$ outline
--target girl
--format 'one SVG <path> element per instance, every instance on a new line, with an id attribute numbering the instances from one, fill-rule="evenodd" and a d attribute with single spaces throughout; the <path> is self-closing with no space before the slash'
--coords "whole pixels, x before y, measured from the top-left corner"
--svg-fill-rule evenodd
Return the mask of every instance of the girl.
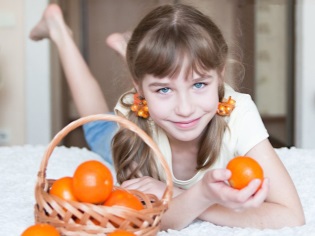
<path id="1" fill-rule="evenodd" d="M 250 96 L 236 92 L 224 82 L 225 67 L 228 60 L 228 47 L 218 27 L 207 17 L 193 7 L 179 4 L 158 7 L 144 17 L 133 32 L 128 43 L 120 34 L 113 35 L 108 41 L 119 53 L 126 57 L 126 61 L 133 79 L 134 89 L 122 95 L 115 108 L 116 114 L 126 117 L 140 126 L 157 142 L 171 169 L 175 186 L 173 199 L 162 220 L 162 229 L 181 229 L 196 219 L 208 221 L 218 225 L 265 228 L 279 228 L 287 226 L 296 226 L 304 224 L 304 214 L 295 188 L 288 174 L 268 140 L 268 135 L 257 110 Z M 161 196 L 166 187 L 163 181 L 163 172 L 158 163 L 154 162 L 149 149 L 138 137 L 127 130 L 119 129 L 116 133 L 116 126 L 109 122 L 96 122 L 85 126 L 86 138 L 94 150 L 105 146 L 111 137 L 110 133 L 115 133 L 112 141 L 113 159 L 117 174 L 117 178 L 124 188 L 135 189 Z M 100 89 L 75 46 L 58 5 L 50 5 L 43 14 L 43 18 L 31 33 L 31 38 L 36 41 L 47 37 L 56 44 L 76 105 L 81 116 L 109 112 L 108 108 Z M 243 190 L 236 190 L 225 184 L 231 174 L 225 167 L 228 161 L 238 155 L 247 155 L 257 160 L 263 168 L 266 178 L 259 189 L 261 182 L 255 179 Z M 224 105 L 227 98 L 233 99 L 227 109 L 218 109 L 218 104 Z"/>

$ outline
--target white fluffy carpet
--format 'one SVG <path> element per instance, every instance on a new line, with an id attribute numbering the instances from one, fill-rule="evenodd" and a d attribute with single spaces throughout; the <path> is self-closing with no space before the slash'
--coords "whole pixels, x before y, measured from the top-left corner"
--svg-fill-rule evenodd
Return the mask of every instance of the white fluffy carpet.
<path id="1" fill-rule="evenodd" d="M 0 215 L 1 235 L 10 236 L 19 236 L 23 230 L 34 223 L 34 187 L 38 170 L 45 150 L 44 146 L 16 146 L 14 147 L 0 147 L 0 184 L 1 188 L 0 201 Z M 239 236 L 258 235 L 256 236 L 280 235 L 291 236 L 299 235 L 308 236 L 315 235 L 315 155 L 315 150 L 304 150 L 293 148 L 289 149 L 284 148 L 276 150 L 287 168 L 295 184 L 300 196 L 305 213 L 306 219 L 306 225 L 301 227 L 285 228 L 278 230 L 260 230 L 248 228 L 233 228 L 216 226 L 208 222 L 197 221 L 180 231 L 169 230 L 168 232 L 160 232 L 157 236 L 206 236 L 210 235 Z M 53 153 L 49 161 L 47 169 L 47 178 L 51 178 L 55 179 L 67 175 L 71 175 L 76 167 L 83 161 L 90 159 L 96 159 L 101 160 L 99 156 L 85 149 L 74 148 L 58 147 Z"/>

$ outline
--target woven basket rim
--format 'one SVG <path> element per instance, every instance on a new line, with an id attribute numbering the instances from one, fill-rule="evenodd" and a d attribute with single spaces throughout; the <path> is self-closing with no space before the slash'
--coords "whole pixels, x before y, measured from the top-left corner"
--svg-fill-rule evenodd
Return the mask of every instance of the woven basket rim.
<path id="1" fill-rule="evenodd" d="M 167 186 L 163 195 L 161 201 L 164 205 L 168 205 L 171 200 L 173 191 L 173 187 L 172 176 L 170 169 L 163 155 L 157 145 L 148 134 L 147 134 L 139 127 L 134 123 L 125 118 L 116 115 L 108 114 L 98 114 L 96 115 L 91 115 L 79 118 L 73 121 L 67 125 L 57 133 L 48 145 L 44 153 L 37 176 L 37 180 L 35 188 L 42 188 L 47 182 L 46 176 L 46 172 L 49 160 L 54 150 L 64 137 L 68 134 L 73 130 L 87 123 L 95 121 L 113 121 L 130 130 L 137 134 L 153 151 L 158 160 L 164 168 L 166 179 L 166 184 Z"/>

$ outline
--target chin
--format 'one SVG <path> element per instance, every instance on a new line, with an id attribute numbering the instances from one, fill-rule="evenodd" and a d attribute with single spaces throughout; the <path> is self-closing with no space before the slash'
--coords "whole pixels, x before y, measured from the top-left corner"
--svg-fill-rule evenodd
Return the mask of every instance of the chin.
<path id="1" fill-rule="evenodd" d="M 197 134 L 196 133 L 192 134 L 190 134 L 186 132 L 178 133 L 174 134 L 167 132 L 167 136 L 170 137 L 172 137 L 172 139 L 175 139 L 182 142 L 188 142 L 193 141 L 197 139 L 201 136 L 202 132 Z"/>

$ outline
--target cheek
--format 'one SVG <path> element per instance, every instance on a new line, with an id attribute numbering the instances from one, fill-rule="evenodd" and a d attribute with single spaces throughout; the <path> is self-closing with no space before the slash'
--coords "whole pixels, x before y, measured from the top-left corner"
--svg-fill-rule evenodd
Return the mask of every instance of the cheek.
<path id="1" fill-rule="evenodd" d="M 201 100 L 200 98 L 198 103 L 201 108 L 206 112 L 214 113 L 212 112 L 215 111 L 216 111 L 218 106 L 219 100 L 217 95 L 213 96 L 214 95 L 210 96 L 206 96 L 202 99 Z"/>
<path id="2" fill-rule="evenodd" d="M 167 117 L 170 112 L 171 106 L 167 105 L 160 101 L 151 100 L 147 100 L 147 102 L 149 110 L 150 115 L 153 120 L 157 119 L 155 118 L 161 119 Z"/>

